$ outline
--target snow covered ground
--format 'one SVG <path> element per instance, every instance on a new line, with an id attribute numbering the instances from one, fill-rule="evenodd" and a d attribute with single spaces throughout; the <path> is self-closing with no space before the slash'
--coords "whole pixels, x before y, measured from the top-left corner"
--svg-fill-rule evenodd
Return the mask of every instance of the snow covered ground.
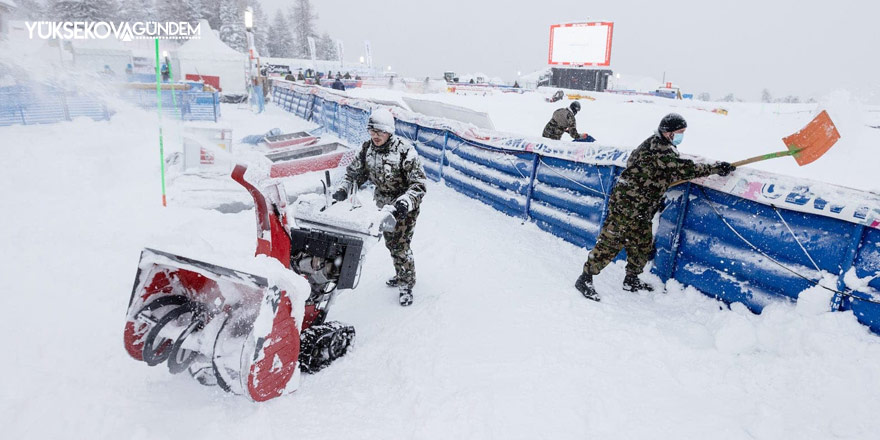
<path id="1" fill-rule="evenodd" d="M 620 290 L 624 266 L 619 262 L 596 279 L 604 302 L 586 301 L 571 287 L 588 252 L 435 183 L 429 184 L 413 245 L 419 275 L 413 307 L 401 308 L 383 281 L 392 274 L 391 259 L 380 245 L 368 255 L 359 289 L 341 294 L 330 317 L 356 326 L 356 344 L 347 356 L 317 375 L 305 376 L 299 392 L 258 405 L 129 358 L 122 345 L 122 327 L 140 250 L 149 246 L 220 263 L 253 255 L 254 237 L 253 211 L 226 214 L 196 208 L 203 199 L 178 181 L 169 186 L 170 207 L 161 208 L 155 115 L 123 108 L 108 122 L 78 121 L 53 125 L 0 127 L 7 184 L 0 187 L 2 210 L 0 277 L 4 282 L 0 326 L 0 438 L 257 438 L 419 438 L 578 439 L 587 438 L 776 439 L 875 438 L 878 431 L 880 341 L 848 313 L 829 313 L 824 292 L 806 292 L 798 304 L 774 304 L 757 317 L 736 304 L 731 308 L 671 282 L 667 293 L 633 294 Z M 752 133 L 730 130 L 730 136 L 701 128 L 740 120 L 736 113 L 728 117 L 687 109 L 691 127 L 685 151 L 695 153 L 711 139 L 723 139 L 724 144 L 775 142 L 771 137 L 797 129 L 808 116 L 745 113 L 736 127 L 749 127 L 748 120 L 763 121 Z M 631 125 L 612 125 L 620 116 L 583 112 L 578 121 L 601 140 L 635 146 L 668 108 L 652 104 L 620 104 Z M 538 95 L 492 97 L 480 102 L 511 111 L 490 111 L 500 128 L 536 133 L 555 104 L 544 104 Z M 312 126 L 274 108 L 260 117 L 224 104 L 223 123 L 233 125 L 235 138 L 276 127 L 294 131 Z M 738 159 L 740 152 L 717 149 L 703 155 L 718 159 Z M 539 111 L 512 111 L 520 100 L 533 101 Z M 320 176 L 306 175 L 290 185 L 307 187 Z M 174 151 L 175 128 L 169 123 L 167 150 Z M 845 173 L 862 180 L 860 168 Z"/>
<path id="2" fill-rule="evenodd" d="M 786 149 L 781 139 L 799 130 L 813 118 L 819 109 L 827 110 L 841 133 L 841 140 L 818 161 L 800 168 L 792 158 L 782 158 L 751 164 L 752 168 L 880 193 L 880 184 L 874 176 L 880 161 L 877 154 L 880 143 L 880 130 L 871 126 L 880 126 L 880 107 L 860 105 L 857 98 L 844 91 L 829 94 L 814 104 L 783 104 L 707 102 L 669 99 L 637 95 L 618 95 L 606 93 L 578 92 L 595 100 L 581 99 L 582 109 L 576 117 L 579 131 L 588 133 L 596 138 L 599 144 L 632 150 L 651 134 L 666 113 L 675 112 L 682 114 L 690 124 L 680 149 L 682 153 L 731 162 Z M 401 96 L 438 101 L 488 113 L 498 131 L 539 138 L 553 111 L 570 103 L 567 99 L 554 103 L 545 102 L 544 98 L 556 90 L 543 88 L 536 92 L 517 94 L 496 92 L 484 95 L 430 94 L 409 94 L 397 90 L 375 89 L 352 89 L 345 93 L 357 97 L 402 101 Z M 715 109 L 724 109 L 728 114 L 712 113 Z"/>

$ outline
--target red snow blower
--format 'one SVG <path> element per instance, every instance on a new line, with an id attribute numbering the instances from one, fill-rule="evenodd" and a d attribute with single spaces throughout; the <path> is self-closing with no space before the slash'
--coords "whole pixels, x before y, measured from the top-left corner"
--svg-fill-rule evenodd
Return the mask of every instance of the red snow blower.
<path id="1" fill-rule="evenodd" d="M 260 276 L 151 249 L 142 252 L 128 309 L 124 335 L 124 347 L 133 358 L 153 366 L 166 363 L 171 374 L 187 371 L 203 385 L 216 385 L 229 392 L 246 396 L 255 401 L 264 401 L 297 390 L 300 372 L 312 373 L 322 369 L 346 353 L 355 335 L 354 327 L 337 322 L 326 322 L 327 313 L 339 289 L 355 288 L 367 242 L 378 241 L 382 231 L 394 229 L 394 218 L 381 211 L 347 209 L 339 204 L 330 207 L 328 194 L 329 172 L 324 196 L 309 194 L 301 196 L 289 207 L 283 185 L 271 179 L 259 189 L 244 179 L 246 167 L 239 165 L 232 171 L 232 178 L 247 189 L 254 199 L 258 233 L 256 254 L 277 259 L 286 268 L 307 279 L 310 289 L 307 298 L 286 275 Z M 300 323 L 296 311 L 304 315 Z"/>

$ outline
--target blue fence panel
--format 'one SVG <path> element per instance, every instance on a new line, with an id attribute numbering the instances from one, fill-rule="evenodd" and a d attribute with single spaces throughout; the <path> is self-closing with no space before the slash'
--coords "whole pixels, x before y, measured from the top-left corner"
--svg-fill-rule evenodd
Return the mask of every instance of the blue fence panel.
<path id="1" fill-rule="evenodd" d="M 618 173 L 618 167 L 592 165 L 553 158 L 541 157 L 538 162 L 529 213 L 539 227 L 572 243 L 589 248 L 593 247 L 602 224 L 608 196 L 616 180 Z"/>
<path id="2" fill-rule="evenodd" d="M 403 120 L 395 119 L 395 134 L 400 137 L 407 140 L 412 143 L 417 142 L 417 136 L 419 127 L 417 124 L 404 121 Z"/>
<path id="3" fill-rule="evenodd" d="M 107 107 L 102 103 L 90 97 L 79 95 L 66 96 L 66 102 L 69 114 L 71 118 L 86 116 L 96 120 L 104 120 L 109 119 L 109 115 Z"/>
<path id="4" fill-rule="evenodd" d="M 340 114 L 345 114 L 345 125 L 343 138 L 352 145 L 359 145 L 367 141 L 369 138 L 366 128 L 369 115 L 367 111 L 358 108 L 347 106 L 340 106 Z"/>
<path id="5" fill-rule="evenodd" d="M 310 116 L 309 120 L 316 123 L 320 126 L 325 126 L 324 115 L 324 99 L 319 97 L 315 96 L 310 107 L 311 107 Z"/>
<path id="6" fill-rule="evenodd" d="M 526 215 L 527 203 L 535 157 L 534 153 L 516 153 L 504 152 L 451 134 L 447 137 L 444 176 L 447 185 L 458 191 L 478 199 L 511 216 L 522 217 Z"/>
<path id="7" fill-rule="evenodd" d="M 853 275 L 862 279 L 868 278 L 867 286 L 861 287 L 856 293 L 859 297 L 870 298 L 872 302 L 846 297 L 842 304 L 842 310 L 852 310 L 859 321 L 868 326 L 876 333 L 880 333 L 880 304 L 876 304 L 880 299 L 880 229 L 862 227 L 861 240 L 852 265 Z"/>
<path id="8" fill-rule="evenodd" d="M 444 162 L 447 131 L 442 129 L 437 129 L 425 127 L 419 127 L 417 139 L 414 143 L 416 149 L 422 161 L 427 176 L 433 180 L 440 181 L 443 173 L 442 169 Z"/>
<path id="9" fill-rule="evenodd" d="M 337 114 L 338 106 L 336 102 L 325 100 L 323 112 L 324 116 L 324 122 L 322 125 L 325 127 L 338 137 L 342 138 L 342 127 L 339 120 L 339 115 Z"/>
<path id="10" fill-rule="evenodd" d="M 83 116 L 90 117 L 97 120 L 109 119 L 109 114 L 105 105 L 100 101 L 88 95 L 82 95 L 76 92 L 50 86 L 10 86 L 0 88 L 0 125 L 56 123 Z"/>
<path id="11" fill-rule="evenodd" d="M 795 299 L 798 293 L 814 285 L 797 274 L 818 282 L 823 276 L 814 269 L 812 259 L 821 271 L 838 275 L 847 256 L 849 241 L 840 239 L 847 234 L 849 224 L 837 219 L 789 211 L 780 210 L 783 219 L 770 207 L 709 189 L 691 190 L 678 251 L 679 259 L 673 270 L 674 278 L 729 302 L 740 301 L 759 313 L 769 300 L 780 298 Z M 770 257 L 765 257 L 753 249 L 752 244 Z M 770 258 L 793 270 L 796 274 L 781 267 Z"/>

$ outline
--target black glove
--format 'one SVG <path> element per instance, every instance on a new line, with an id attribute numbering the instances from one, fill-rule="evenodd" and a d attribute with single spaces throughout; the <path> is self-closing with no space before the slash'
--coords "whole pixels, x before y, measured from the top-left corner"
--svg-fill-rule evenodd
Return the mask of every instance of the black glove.
<path id="1" fill-rule="evenodd" d="M 727 176 L 737 168 L 731 164 L 727 162 L 718 162 L 715 166 L 717 174 L 721 176 Z"/>
<path id="2" fill-rule="evenodd" d="M 409 211 L 408 206 L 406 202 L 402 200 L 395 201 L 394 207 L 395 209 L 394 216 L 396 220 L 400 221 L 407 215 Z"/>
<path id="3" fill-rule="evenodd" d="M 344 188 L 340 188 L 337 190 L 332 194 L 332 198 L 337 201 L 342 201 L 346 199 L 348 195 L 346 190 Z"/>

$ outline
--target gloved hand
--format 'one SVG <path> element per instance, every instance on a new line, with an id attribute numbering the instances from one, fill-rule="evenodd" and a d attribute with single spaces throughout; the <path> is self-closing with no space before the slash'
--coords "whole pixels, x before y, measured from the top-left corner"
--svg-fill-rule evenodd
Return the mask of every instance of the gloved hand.
<path id="1" fill-rule="evenodd" d="M 403 200 L 397 200 L 394 205 L 394 215 L 397 220 L 400 221 L 407 215 L 409 211 L 408 204 Z"/>
<path id="2" fill-rule="evenodd" d="M 716 173 L 721 176 L 727 176 L 737 168 L 731 164 L 727 162 L 719 162 L 715 164 Z"/>
<path id="3" fill-rule="evenodd" d="M 336 201 L 342 201 L 346 199 L 348 195 L 346 190 L 343 188 L 339 188 L 332 194 L 332 198 Z"/>

